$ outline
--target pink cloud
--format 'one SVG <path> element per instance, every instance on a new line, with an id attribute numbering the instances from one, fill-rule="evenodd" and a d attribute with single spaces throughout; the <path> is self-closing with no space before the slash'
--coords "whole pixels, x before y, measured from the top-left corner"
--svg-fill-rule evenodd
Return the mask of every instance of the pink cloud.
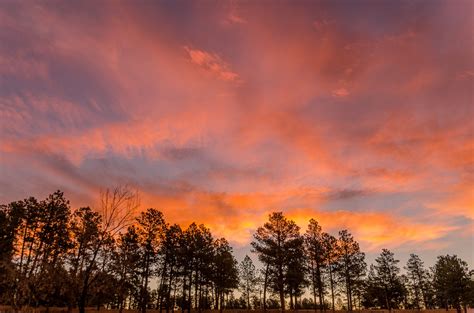
<path id="1" fill-rule="evenodd" d="M 332 91 L 332 95 L 336 97 L 345 97 L 349 95 L 349 91 L 345 88 L 338 88 L 340 89 L 336 89 Z"/>
<path id="2" fill-rule="evenodd" d="M 230 70 L 230 66 L 222 60 L 220 56 L 214 53 L 209 53 L 205 51 L 196 49 L 192 49 L 186 46 L 184 48 L 188 54 L 190 58 L 191 62 L 199 66 L 205 70 L 211 73 L 222 80 L 235 82 L 239 81 L 239 75 L 236 73 Z"/>
<path id="3" fill-rule="evenodd" d="M 264 221 L 270 209 L 283 209 L 303 225 L 309 217 L 319 218 L 330 230 L 349 226 L 370 249 L 384 245 L 395 246 L 398 236 L 404 244 L 438 242 L 450 232 L 460 234 L 452 220 L 461 218 L 472 220 L 472 115 L 472 60 L 463 31 L 472 21 L 451 18 L 463 13 L 447 3 L 430 21 L 417 18 L 416 11 L 406 13 L 413 17 L 402 26 L 387 19 L 388 26 L 374 30 L 372 19 L 353 19 L 342 8 L 254 4 L 239 3 L 239 8 L 226 6 L 192 10 L 192 18 L 179 23 L 174 19 L 179 13 L 113 2 L 93 16 L 84 8 L 61 10 L 44 5 L 24 6 L 17 12 L 0 10 L 0 28 L 12 34 L 0 55 L 0 73 L 5 89 L 0 98 L 0 149 L 2 170 L 12 173 L 0 183 L 15 191 L 33 176 L 37 186 L 67 186 L 77 201 L 86 192 L 91 199 L 98 186 L 129 178 L 142 184 L 145 204 L 163 209 L 172 221 L 188 222 L 197 218 L 238 243 L 246 244 L 253 229 Z M 99 161 L 110 166 L 110 172 L 102 177 L 93 175 L 107 166 L 97 166 Z M 345 197 L 326 196 L 335 190 L 347 191 Z M 73 170 L 58 166 L 55 157 L 66 162 Z M 452 38 L 459 46 L 449 44 L 442 38 Z M 117 163 L 131 171 L 123 175 Z M 158 187 L 149 182 L 158 181 L 166 186 Z M 175 154 L 165 153 L 168 148 L 176 150 Z M 322 12 L 320 17 L 308 12 Z"/>

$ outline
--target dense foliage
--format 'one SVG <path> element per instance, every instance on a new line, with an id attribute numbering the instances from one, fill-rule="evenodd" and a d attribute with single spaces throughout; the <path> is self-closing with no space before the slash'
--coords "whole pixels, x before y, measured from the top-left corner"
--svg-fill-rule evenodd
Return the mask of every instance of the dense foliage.
<path id="1" fill-rule="evenodd" d="M 323 310 L 371 308 L 397 309 L 444 308 L 455 308 L 459 311 L 473 305 L 474 285 L 473 272 L 468 269 L 467 263 L 455 256 L 440 256 L 433 268 L 427 269 L 418 255 L 411 254 L 402 274 L 399 263 L 392 252 L 385 249 L 367 270 L 364 253 L 348 230 L 340 230 L 337 237 L 325 232 L 315 219 L 311 219 L 306 232 L 302 233 L 299 226 L 280 212 L 271 213 L 268 221 L 257 229 L 251 244 L 262 266 L 256 266 L 248 255 L 238 264 L 229 243 L 223 238 L 214 238 L 210 230 L 203 225 L 193 223 L 186 228 L 166 222 L 162 212 L 152 208 L 135 215 L 138 202 L 136 193 L 124 187 L 102 193 L 99 208 L 84 207 L 73 210 L 61 191 L 57 191 L 40 202 L 34 197 L 0 206 L 0 303 L 18 308 L 25 306 L 59 306 L 71 308 L 78 307 L 81 313 L 89 306 L 105 306 L 121 310 L 132 308 L 145 312 L 149 307 L 168 312 L 180 308 L 184 311 L 229 308 L 262 309 L 309 308 Z"/>

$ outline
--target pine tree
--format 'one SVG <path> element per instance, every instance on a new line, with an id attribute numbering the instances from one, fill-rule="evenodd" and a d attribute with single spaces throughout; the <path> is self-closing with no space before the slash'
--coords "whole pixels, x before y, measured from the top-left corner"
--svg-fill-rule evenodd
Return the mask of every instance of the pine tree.
<path id="1" fill-rule="evenodd" d="M 308 284 L 306 277 L 307 271 L 306 258 L 305 251 L 303 247 L 303 237 L 300 237 L 300 240 L 295 240 L 291 246 L 290 244 L 287 254 L 287 268 L 285 276 L 286 291 L 290 296 L 290 309 L 296 309 L 298 302 L 298 297 L 303 296 L 304 290 Z"/>
<path id="2" fill-rule="evenodd" d="M 239 266 L 239 272 L 240 282 L 239 286 L 246 301 L 247 305 L 247 309 L 251 309 L 250 301 L 251 295 L 255 292 L 257 283 L 257 277 L 255 265 L 253 263 L 251 258 L 247 254 L 242 261 Z"/>
<path id="3" fill-rule="evenodd" d="M 470 278 L 467 263 L 456 256 L 447 255 L 445 256 L 439 256 L 437 261 L 433 268 L 433 285 L 435 290 L 436 298 L 438 305 L 447 309 L 450 307 L 456 308 L 458 312 L 461 312 L 461 308 L 466 306 L 471 299 L 469 299 L 469 286 Z"/>
<path id="4" fill-rule="evenodd" d="M 140 283 L 140 307 L 141 313 L 145 313 L 149 302 L 150 302 L 149 285 L 150 279 L 155 275 L 158 258 L 158 253 L 160 249 L 165 228 L 165 222 L 162 213 L 155 209 L 151 208 L 146 211 L 141 213 L 141 214 L 137 220 L 137 232 L 139 236 L 141 254 L 142 258 L 141 260 Z"/>
<path id="5" fill-rule="evenodd" d="M 322 240 L 324 247 L 326 265 L 327 273 L 329 277 L 329 283 L 331 298 L 331 307 L 333 312 L 335 312 L 335 292 L 336 286 L 337 281 L 335 275 L 340 256 L 339 253 L 341 251 L 338 245 L 338 240 L 333 236 L 327 233 L 322 233 Z"/>
<path id="6" fill-rule="evenodd" d="M 222 299 L 222 296 L 230 292 L 234 289 L 238 287 L 239 280 L 238 275 L 237 262 L 232 254 L 232 249 L 227 241 L 223 238 L 216 240 L 214 244 L 215 248 L 215 252 L 213 256 L 212 263 L 212 281 L 217 294 L 218 298 Z M 220 305 L 221 312 L 223 309 L 222 302 Z"/>
<path id="7" fill-rule="evenodd" d="M 404 288 L 399 275 L 400 269 L 398 266 L 399 260 L 394 259 L 394 254 L 390 251 L 386 249 L 383 249 L 381 255 L 376 258 L 376 264 L 374 267 L 375 281 L 377 282 L 378 286 L 382 288 L 384 295 L 385 304 L 386 308 L 390 311 L 394 308 L 398 308 L 399 303 L 403 300 L 403 292 Z"/>
<path id="8" fill-rule="evenodd" d="M 326 259 L 327 254 L 325 250 L 326 246 L 324 245 L 322 228 L 315 219 L 311 219 L 308 226 L 305 236 L 305 245 L 307 260 L 308 260 L 311 278 L 314 303 L 316 303 L 316 292 L 318 295 L 320 312 L 322 312 L 324 305 L 324 295 L 325 291 L 324 289 L 323 272 L 326 265 Z"/>
<path id="9" fill-rule="evenodd" d="M 134 294 L 139 287 L 139 271 L 140 261 L 142 257 L 141 254 L 139 236 L 136 226 L 129 226 L 126 233 L 120 235 L 115 248 L 112 259 L 113 263 L 112 268 L 117 281 L 116 291 L 118 308 L 120 313 L 123 311 L 126 299 L 131 295 Z"/>
<path id="10" fill-rule="evenodd" d="M 159 299 L 160 299 L 159 304 L 160 312 L 162 311 L 163 303 L 164 302 L 167 313 L 174 307 L 174 300 L 171 296 L 173 291 L 176 291 L 176 286 L 180 270 L 179 266 L 180 250 L 181 249 L 180 244 L 181 238 L 183 234 L 181 227 L 176 224 L 166 227 L 165 234 L 160 253 L 162 256 L 162 263 L 163 261 L 160 286 Z"/>
<path id="11" fill-rule="evenodd" d="M 360 251 L 359 244 L 354 239 L 352 235 L 346 230 L 339 231 L 338 247 L 339 251 L 338 252 L 339 258 L 337 268 L 337 272 L 344 282 L 345 286 L 347 306 L 347 310 L 352 311 L 353 307 L 353 290 L 357 281 L 361 280 L 366 271 L 365 254 Z"/>
<path id="12" fill-rule="evenodd" d="M 69 253 L 70 275 L 70 283 L 69 294 L 70 300 L 69 307 L 72 307 L 76 301 L 81 313 L 85 313 L 86 300 L 91 286 L 98 277 L 98 267 L 101 249 L 104 247 L 107 241 L 111 240 L 110 236 L 102 228 L 102 219 L 99 213 L 95 212 L 90 207 L 85 207 L 77 210 L 73 213 L 73 218 L 71 222 L 70 228 L 73 240 L 73 247 Z"/>
<path id="13" fill-rule="evenodd" d="M 407 278 L 408 276 L 410 290 L 412 291 L 414 304 L 419 311 L 421 307 L 420 302 L 423 301 L 424 307 L 427 308 L 427 299 L 426 292 L 428 281 L 428 275 L 423 262 L 418 255 L 414 254 L 410 254 L 410 257 L 405 268 L 407 272 Z"/>
<path id="14" fill-rule="evenodd" d="M 282 311 L 285 311 L 285 276 L 288 269 L 291 254 L 289 253 L 291 249 L 303 249 L 303 239 L 299 232 L 299 227 L 292 221 L 285 218 L 282 212 L 276 212 L 269 215 L 269 221 L 265 223 L 262 227 L 259 227 L 254 235 L 254 240 L 252 244 L 253 249 L 259 256 L 260 261 L 266 266 L 267 280 L 278 294 Z"/>

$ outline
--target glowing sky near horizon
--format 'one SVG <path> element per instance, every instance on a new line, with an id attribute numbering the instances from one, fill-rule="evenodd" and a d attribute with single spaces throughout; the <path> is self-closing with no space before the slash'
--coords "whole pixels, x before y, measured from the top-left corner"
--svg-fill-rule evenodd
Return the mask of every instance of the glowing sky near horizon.
<path id="1" fill-rule="evenodd" d="M 142 207 L 154 207 L 163 211 L 168 221 L 185 225 L 193 220 L 208 225 L 216 235 L 228 238 L 237 250 L 247 251 L 253 230 L 263 223 L 270 211 L 280 210 L 304 227 L 311 216 L 319 220 L 325 230 L 333 233 L 347 227 L 370 254 L 386 246 L 404 257 L 412 251 L 428 257 L 453 252 L 474 265 L 474 159 L 473 88 L 473 1 L 235 1 L 1 1 L 0 6 L 0 202 L 5 203 L 32 195 L 41 198 L 57 189 L 63 190 L 74 207 L 93 204 L 101 188 L 128 183 L 140 191 Z"/>

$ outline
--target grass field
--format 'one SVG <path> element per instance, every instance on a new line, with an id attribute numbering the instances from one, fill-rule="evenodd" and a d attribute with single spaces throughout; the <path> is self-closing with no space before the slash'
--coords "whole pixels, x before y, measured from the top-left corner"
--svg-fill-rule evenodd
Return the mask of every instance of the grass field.
<path id="1" fill-rule="evenodd" d="M 416 313 L 420 312 L 427 313 L 456 313 L 456 309 L 451 309 L 447 311 L 443 309 L 436 309 L 434 310 L 392 310 L 392 313 Z M 16 313 L 47 313 L 47 308 L 24 308 Z M 98 310 L 95 308 L 87 308 L 85 313 L 98 313 L 102 312 L 107 313 L 119 313 L 119 310 L 113 309 L 105 309 Z M 263 313 L 263 310 L 255 310 L 233 309 L 223 310 L 227 313 Z M 355 310 L 352 312 L 365 313 L 389 313 L 389 310 Z M 49 313 L 68 313 L 68 308 L 54 308 L 49 308 Z M 10 307 L 4 306 L 0 306 L 0 313 L 15 313 L 15 311 Z M 307 313 L 314 313 L 316 310 L 300 310 L 294 311 L 286 310 L 290 312 Z M 201 313 L 219 313 L 219 310 L 202 310 Z M 123 310 L 122 313 L 139 313 L 139 310 Z M 146 313 L 159 313 L 159 310 L 149 309 Z M 267 313 L 278 313 L 281 311 L 277 309 L 275 310 L 267 310 Z M 336 310 L 337 313 L 345 313 L 348 311 L 342 310 Z M 78 309 L 72 309 L 72 313 L 78 313 Z M 468 313 L 474 313 L 474 309 L 468 309 Z M 331 310 L 327 310 L 326 313 L 331 313 Z M 192 310 L 192 312 L 197 313 L 198 311 Z M 164 309 L 162 313 L 166 313 Z M 174 311 L 178 313 L 182 311 Z"/>

